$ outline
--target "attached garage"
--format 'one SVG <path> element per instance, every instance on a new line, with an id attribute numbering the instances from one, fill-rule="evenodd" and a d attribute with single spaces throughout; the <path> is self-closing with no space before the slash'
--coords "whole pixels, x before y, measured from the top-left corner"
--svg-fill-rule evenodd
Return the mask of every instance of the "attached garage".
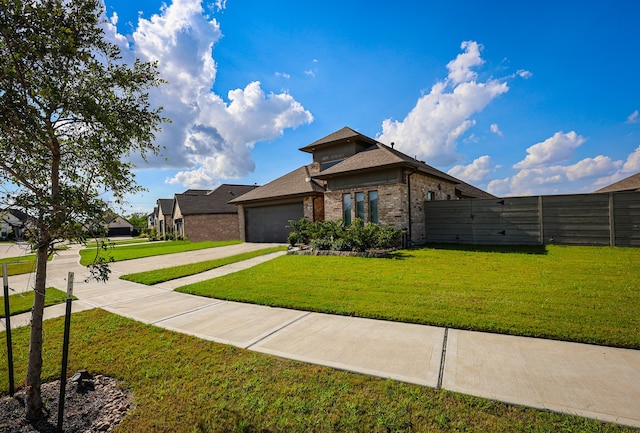
<path id="1" fill-rule="evenodd" d="M 132 236 L 133 225 L 128 221 L 122 217 L 118 215 L 113 214 L 108 216 L 105 221 L 108 234 L 108 237 L 127 236 Z"/>
<path id="2" fill-rule="evenodd" d="M 129 227 L 109 227 L 108 230 L 108 237 L 127 236 L 131 236 L 131 228 Z"/>
<path id="3" fill-rule="evenodd" d="M 286 243 L 290 230 L 288 226 L 290 220 L 300 220 L 304 215 L 303 200 L 290 203 L 264 206 L 248 207 L 244 207 L 245 216 L 246 242 L 267 243 L 272 242 L 277 243 Z"/>

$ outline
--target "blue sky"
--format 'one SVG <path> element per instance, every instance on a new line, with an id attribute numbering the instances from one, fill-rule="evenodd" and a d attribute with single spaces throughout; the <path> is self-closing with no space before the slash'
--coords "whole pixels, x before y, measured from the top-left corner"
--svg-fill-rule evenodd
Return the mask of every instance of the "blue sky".
<path id="1" fill-rule="evenodd" d="M 498 196 L 512 196 L 590 192 L 640 171 L 640 29 L 640 4 L 636 1 L 494 1 L 489 8 L 478 1 L 438 2 L 290 1 L 218 0 L 140 1 L 104 0 L 107 18 L 106 36 L 121 46 L 125 59 L 158 60 L 160 73 L 169 83 L 151 95 L 153 103 L 165 106 L 164 114 L 173 120 L 156 139 L 164 148 L 161 157 L 137 162 L 137 179 L 149 192 L 130 198 L 130 211 L 151 212 L 157 198 L 168 198 L 189 188 L 212 189 L 222 183 L 264 184 L 310 161 L 310 155 L 297 149 L 345 126 L 386 143 L 395 142 L 395 148 Z"/>

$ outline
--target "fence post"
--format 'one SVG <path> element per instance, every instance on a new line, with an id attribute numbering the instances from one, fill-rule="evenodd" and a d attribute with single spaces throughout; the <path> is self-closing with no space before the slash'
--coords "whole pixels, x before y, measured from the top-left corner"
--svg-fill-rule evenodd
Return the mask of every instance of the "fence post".
<path id="1" fill-rule="evenodd" d="M 614 197 L 614 193 L 609 193 L 609 218 L 610 240 L 610 246 L 616 246 L 615 233 L 615 220 Z"/>
<path id="2" fill-rule="evenodd" d="M 2 267 L 3 276 L 4 298 L 5 321 L 6 333 L 6 339 L 8 359 L 8 368 L 9 390 L 9 395 L 13 396 L 15 391 L 14 384 L 13 358 L 12 347 L 12 336 L 10 320 L 9 290 L 7 264 L 3 262 Z"/>
<path id="3" fill-rule="evenodd" d="M 539 235 L 539 241 L 540 245 L 545 245 L 544 232 L 544 223 L 543 202 L 543 198 L 542 196 L 538 196 L 538 213 Z"/>
<path id="4" fill-rule="evenodd" d="M 66 387 L 66 374 L 68 359 L 68 353 L 69 339 L 73 292 L 73 287 L 74 273 L 69 271 L 68 275 L 67 288 L 66 309 L 64 329 L 63 345 L 62 362 L 60 384 L 60 391 L 58 407 L 58 413 L 57 432 L 62 433 L 62 429 L 64 409 L 64 403 Z"/>

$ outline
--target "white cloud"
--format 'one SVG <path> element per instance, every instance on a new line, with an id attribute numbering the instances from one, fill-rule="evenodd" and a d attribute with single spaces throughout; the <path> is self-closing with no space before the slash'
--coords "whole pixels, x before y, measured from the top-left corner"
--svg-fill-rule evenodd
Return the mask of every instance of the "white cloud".
<path id="1" fill-rule="evenodd" d="M 608 156 L 599 155 L 593 158 L 586 158 L 572 165 L 566 167 L 566 176 L 569 181 L 577 181 L 583 179 L 589 179 L 599 177 L 607 174 L 617 169 L 622 165 L 622 161 L 614 161 Z"/>
<path id="2" fill-rule="evenodd" d="M 469 118 L 474 114 L 480 112 L 495 98 L 509 90 L 508 86 L 503 80 L 491 79 L 484 82 L 477 82 L 477 73 L 471 69 L 484 63 L 480 55 L 481 46 L 477 42 L 467 41 L 460 46 L 465 50 L 447 65 L 449 73 L 445 80 L 437 82 L 428 93 L 419 98 L 415 106 L 402 122 L 387 119 L 382 122 L 382 132 L 377 139 L 386 143 L 395 142 L 402 152 L 427 160 L 431 165 L 451 165 L 462 158 L 456 153 L 457 139 L 468 130 L 475 125 L 475 121 Z"/>
<path id="3" fill-rule="evenodd" d="M 118 14 L 114 11 L 111 17 L 110 19 L 109 17 L 109 21 L 113 26 L 117 25 L 118 21 Z"/>
<path id="4" fill-rule="evenodd" d="M 490 125 L 490 130 L 495 134 L 501 137 L 503 136 L 503 134 L 499 127 L 496 123 L 494 123 Z"/>
<path id="5" fill-rule="evenodd" d="M 313 78 L 315 78 L 316 74 L 315 74 L 314 70 L 310 70 L 312 69 L 308 70 L 305 70 L 304 73 L 309 76 Z"/>
<path id="6" fill-rule="evenodd" d="M 572 131 L 565 134 L 561 132 L 557 132 L 551 137 L 542 142 L 535 144 L 527 149 L 527 157 L 513 166 L 513 168 L 520 169 L 525 169 L 537 167 L 554 163 L 563 162 L 568 160 L 574 155 L 574 150 L 585 142 L 585 138 Z"/>
<path id="7" fill-rule="evenodd" d="M 461 44 L 461 48 L 466 50 L 447 64 L 447 68 L 449 71 L 448 79 L 454 84 L 458 84 L 469 81 L 475 81 L 477 77 L 477 73 L 471 69 L 484 63 L 484 62 L 480 56 L 480 51 L 482 48 L 477 42 L 471 41 L 466 41 Z"/>
<path id="8" fill-rule="evenodd" d="M 506 178 L 490 181 L 487 187 L 487 191 L 498 196 L 561 194 L 587 192 L 592 192 L 609 183 L 611 179 L 617 180 L 623 176 L 618 173 L 626 167 L 640 167 L 640 146 L 627 158 L 627 162 L 613 160 L 607 156 L 601 155 L 591 158 L 585 158 L 573 164 L 563 165 L 558 163 L 569 160 L 573 155 L 575 148 L 579 147 L 586 140 L 573 131 L 566 134 L 559 132 L 543 142 L 534 145 L 528 148 L 526 158 L 512 167 L 520 170 L 515 175 Z"/>
<path id="9" fill-rule="evenodd" d="M 490 173 L 499 167 L 493 163 L 490 156 L 485 155 L 476 159 L 470 164 L 465 166 L 463 165 L 457 165 L 451 168 L 447 173 L 466 182 L 471 183 L 480 183 L 486 181 L 488 178 Z"/>
<path id="10" fill-rule="evenodd" d="M 213 48 L 222 36 L 220 25 L 215 18 L 210 18 L 203 8 L 201 0 L 175 0 L 149 19 L 139 18 L 136 29 L 128 40 L 116 31 L 115 26 L 107 24 L 107 37 L 119 45 L 127 62 L 136 57 L 148 61 L 157 61 L 160 74 L 168 83 L 153 91 L 150 96 L 152 104 L 164 106 L 163 115 L 171 119 L 172 123 L 162 125 L 163 129 L 155 141 L 165 147 L 161 158 L 151 159 L 149 165 L 183 169 L 168 181 L 192 188 L 214 187 L 221 179 L 242 177 L 256 169 L 250 151 L 255 143 L 277 138 L 288 128 L 293 128 L 312 121 L 314 116 L 288 93 L 265 94 L 259 81 L 249 83 L 243 88 L 229 90 L 226 101 L 212 91 L 217 73 L 217 65 L 213 56 Z M 226 8 L 226 0 L 219 0 L 207 6 L 219 10 Z"/>
<path id="11" fill-rule="evenodd" d="M 640 145 L 627 157 L 627 159 L 623 166 L 622 171 L 624 173 L 635 173 L 640 172 Z"/>
<path id="12" fill-rule="evenodd" d="M 290 74 L 276 71 L 274 74 L 277 77 L 281 78 L 290 79 Z"/>
<path id="13" fill-rule="evenodd" d="M 528 79 L 532 77 L 533 75 L 533 73 L 527 70 L 520 69 L 515 73 L 519 76 L 524 79 Z"/>
<path id="14" fill-rule="evenodd" d="M 632 124 L 637 122 L 640 121 L 639 116 L 640 114 L 638 110 L 636 110 L 628 116 L 626 123 Z"/>
<path id="15" fill-rule="evenodd" d="M 611 174 L 620 168 L 622 161 L 614 161 L 609 157 L 600 155 L 593 158 L 586 158 L 572 165 L 556 165 L 545 167 L 537 167 L 522 169 L 512 177 L 493 181 L 488 184 L 487 190 L 492 194 L 501 196 L 508 195 L 530 195 L 576 193 L 581 191 L 590 192 L 598 188 L 592 186 L 596 181 L 589 181 L 597 178 Z"/>

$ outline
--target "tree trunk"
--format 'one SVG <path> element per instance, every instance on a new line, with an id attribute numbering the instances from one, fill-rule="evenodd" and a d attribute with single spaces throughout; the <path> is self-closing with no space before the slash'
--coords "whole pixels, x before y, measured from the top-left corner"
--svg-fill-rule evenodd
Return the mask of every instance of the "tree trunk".
<path id="1" fill-rule="evenodd" d="M 41 393 L 42 352 L 43 342 L 43 317 L 46 285 L 47 263 L 49 249 L 49 245 L 40 245 L 37 251 L 37 261 L 34 300 L 31 321 L 31 328 L 27 375 L 26 380 L 26 418 L 29 420 L 38 420 L 44 417 Z"/>

